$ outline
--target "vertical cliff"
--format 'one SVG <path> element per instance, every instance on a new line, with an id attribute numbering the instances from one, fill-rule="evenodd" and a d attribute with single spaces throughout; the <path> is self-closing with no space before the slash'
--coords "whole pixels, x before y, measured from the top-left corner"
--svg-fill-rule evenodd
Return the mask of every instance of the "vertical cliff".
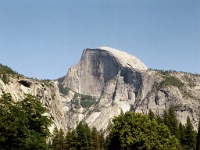
<path id="1" fill-rule="evenodd" d="M 146 114 L 151 109 L 155 114 L 160 115 L 164 112 L 162 111 L 172 106 L 176 109 L 177 116 L 182 123 L 184 124 L 188 115 L 196 126 L 199 114 L 200 98 L 200 76 L 187 73 L 168 71 L 150 70 L 137 58 L 119 50 L 107 47 L 101 47 L 94 49 L 84 49 L 80 62 L 75 66 L 71 67 L 62 83 L 64 87 L 68 88 L 70 92 L 63 99 L 65 107 L 65 113 L 67 117 L 68 126 L 72 128 L 76 121 L 85 120 L 91 127 L 95 126 L 99 129 L 106 129 L 108 123 L 110 119 L 119 114 L 121 110 L 126 111 L 132 111 L 144 113 Z M 81 97 L 86 95 L 90 95 L 95 99 L 95 103 L 87 107 L 83 107 L 84 100 Z M 79 93 L 77 98 L 77 93 Z"/>
<path id="2" fill-rule="evenodd" d="M 60 99 L 60 95 L 59 90 L 57 84 L 57 82 L 48 80 L 39 80 L 27 78 L 23 76 L 16 74 L 10 74 L 9 72 L 5 73 L 0 72 L 1 77 L 0 80 L 0 96 L 3 92 L 8 93 L 10 93 L 14 100 L 17 101 L 22 100 L 25 96 L 25 94 L 30 94 L 36 96 L 42 103 L 45 107 L 46 107 L 47 111 L 45 115 L 49 116 L 53 121 L 52 127 L 50 128 L 51 132 L 55 126 L 59 128 L 67 129 L 66 128 L 66 121 L 64 115 L 63 107 L 61 102 Z"/>

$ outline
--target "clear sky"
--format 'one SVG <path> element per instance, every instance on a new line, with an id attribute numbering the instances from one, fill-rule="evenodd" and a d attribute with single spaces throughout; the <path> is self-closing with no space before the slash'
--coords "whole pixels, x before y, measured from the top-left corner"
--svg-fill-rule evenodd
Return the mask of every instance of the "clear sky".
<path id="1" fill-rule="evenodd" d="M 119 49 L 137 57 L 146 64 L 149 68 L 182 71 L 194 73 L 200 73 L 200 0 L 0 0 L 0 63 L 8 66 L 20 73 L 29 77 L 35 77 L 41 79 L 54 79 L 65 76 L 70 66 L 75 65 L 80 59 L 83 49 L 88 48 L 94 48 L 102 46 L 107 46 Z"/>

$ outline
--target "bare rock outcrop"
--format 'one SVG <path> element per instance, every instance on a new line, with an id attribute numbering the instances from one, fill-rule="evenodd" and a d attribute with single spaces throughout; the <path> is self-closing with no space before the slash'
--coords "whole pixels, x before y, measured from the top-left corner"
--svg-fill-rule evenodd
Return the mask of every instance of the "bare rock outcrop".
<path id="1" fill-rule="evenodd" d="M 164 112 L 162 111 L 172 106 L 176 109 L 177 116 L 182 123 L 185 123 L 187 116 L 189 116 L 196 127 L 200 110 L 199 111 L 200 103 L 200 76 L 187 73 L 175 72 L 171 71 L 149 70 L 139 59 L 124 52 L 108 47 L 102 47 L 94 49 L 84 49 L 80 62 L 77 65 L 70 68 L 62 84 L 66 87 L 70 89 L 71 96 L 67 95 L 63 98 L 63 103 L 65 106 L 65 114 L 67 117 L 67 126 L 71 128 L 77 124 L 75 123 L 84 120 L 91 126 L 96 126 L 98 130 L 106 128 L 110 119 L 117 115 L 123 110 L 124 112 L 129 111 L 133 111 L 146 114 L 151 109 L 155 114 L 160 115 Z M 89 95 L 95 98 L 95 104 L 84 107 L 82 106 L 83 100 L 80 96 Z M 74 101 L 74 96 L 79 92 L 79 98 Z M 65 102 L 66 99 L 68 103 Z"/>
<path id="2" fill-rule="evenodd" d="M 18 76 L 6 74 L 9 81 L 10 82 L 5 83 L 0 78 L 0 96 L 3 92 L 8 93 L 10 93 L 14 100 L 17 101 L 22 100 L 25 96 L 25 94 L 30 94 L 36 96 L 42 103 L 45 107 L 46 107 L 47 111 L 45 115 L 49 116 L 53 121 L 54 123 L 50 128 L 51 133 L 52 131 L 55 126 L 59 128 L 66 129 L 66 123 L 62 104 L 60 100 L 60 95 L 59 90 L 57 84 L 57 82 L 48 80 L 36 80 Z"/>
<path id="3" fill-rule="evenodd" d="M 147 68 L 139 59 L 124 52 L 110 48 L 106 47 L 99 47 L 101 48 L 93 49 L 85 49 L 83 52 L 80 62 L 75 66 L 70 68 L 66 77 L 64 81 L 65 86 L 70 88 L 74 90 L 79 93 L 82 93 L 95 96 L 100 96 L 104 87 L 106 83 L 115 78 L 123 68 L 132 68 L 138 70 L 147 70 Z M 123 69 L 122 76 L 124 71 L 127 71 Z M 128 80 L 128 77 L 125 79 Z"/>
<path id="4" fill-rule="evenodd" d="M 70 68 L 66 76 L 59 81 L 59 87 L 57 81 L 45 80 L 37 80 L 24 77 L 6 74 L 0 71 L 0 96 L 4 90 L 5 92 L 11 93 L 12 97 L 17 101 L 24 98 L 25 94 L 29 94 L 37 96 L 47 109 L 47 115 L 51 117 L 54 122 L 54 126 L 65 129 L 68 128 L 75 128 L 78 122 L 82 121 L 86 121 L 89 125 L 91 127 L 95 126 L 98 130 L 106 129 L 109 122 L 113 117 L 119 115 L 121 111 L 132 111 L 147 114 L 150 109 L 157 115 L 162 115 L 163 111 L 171 106 L 175 108 L 177 116 L 182 123 L 185 123 L 188 115 L 190 117 L 195 127 L 197 127 L 198 120 L 200 113 L 200 75 L 173 71 L 150 70 L 137 58 L 119 50 L 107 47 L 99 47 L 101 48 L 89 49 L 84 49 L 81 59 L 77 65 Z M 63 91 L 63 93 L 59 93 L 59 88 Z"/>

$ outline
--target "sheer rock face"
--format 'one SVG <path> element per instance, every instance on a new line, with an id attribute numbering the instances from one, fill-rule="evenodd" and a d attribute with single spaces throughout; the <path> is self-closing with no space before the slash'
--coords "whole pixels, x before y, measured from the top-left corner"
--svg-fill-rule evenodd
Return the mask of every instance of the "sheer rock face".
<path id="1" fill-rule="evenodd" d="M 66 87 L 68 87 L 79 93 L 83 93 L 88 95 L 99 96 L 100 96 L 103 91 L 103 89 L 107 83 L 111 80 L 112 80 L 117 76 L 126 76 L 125 79 L 124 77 L 125 82 L 134 82 L 134 81 L 130 79 L 134 77 L 132 76 L 127 76 L 126 77 L 127 72 L 132 70 L 129 69 L 142 70 L 147 70 L 147 68 L 139 59 L 124 52 L 110 48 L 106 47 L 100 47 L 102 48 L 92 49 L 85 49 L 81 58 L 80 62 L 75 66 L 70 68 L 64 82 Z"/>
<path id="2" fill-rule="evenodd" d="M 71 128 L 79 121 L 84 120 L 91 126 L 96 126 L 98 130 L 106 128 L 110 119 L 119 114 L 122 110 L 125 112 L 129 110 L 146 114 L 151 109 L 155 114 L 159 115 L 163 114 L 163 110 L 168 109 L 171 105 L 175 107 L 178 118 L 184 124 L 188 115 L 196 126 L 199 114 L 200 88 L 200 76 L 186 73 L 174 72 L 170 72 L 158 71 L 148 70 L 146 66 L 137 58 L 126 53 L 118 50 L 106 47 L 101 47 L 94 49 L 84 49 L 80 62 L 77 65 L 70 68 L 63 82 L 64 86 L 71 89 L 71 96 L 67 95 L 62 100 L 65 108 L 65 112 L 67 119 L 67 126 Z M 96 104 L 88 108 L 83 108 L 80 104 L 81 99 L 79 102 L 78 107 L 70 102 L 76 92 L 85 95 L 91 95 L 96 98 Z M 168 77 L 172 77 L 183 83 L 182 87 L 178 87 L 172 83 L 166 86 L 160 86 Z"/>
<path id="3" fill-rule="evenodd" d="M 5 83 L 0 79 L 0 96 L 4 90 L 4 92 L 9 92 L 15 100 L 21 100 L 27 94 L 31 94 L 37 96 L 47 109 L 47 114 L 54 120 L 54 126 L 65 129 L 66 127 L 71 128 L 76 127 L 78 121 L 86 121 L 90 127 L 96 126 L 98 130 L 102 129 L 106 129 L 110 119 L 120 114 L 121 110 L 125 111 L 133 111 L 146 114 L 151 109 L 155 114 L 159 115 L 163 114 L 163 110 L 167 109 L 172 105 L 176 110 L 177 116 L 182 123 L 185 123 L 187 116 L 189 116 L 196 128 L 200 111 L 200 75 L 194 75 L 187 73 L 150 70 L 137 58 L 126 53 L 118 50 L 106 47 L 101 47 L 94 49 L 84 49 L 80 62 L 77 65 L 70 68 L 62 84 L 70 89 L 65 96 L 59 92 L 56 81 L 40 81 L 22 77 L 18 78 L 14 76 L 9 76 L 9 82 Z M 91 97 L 87 97 L 83 99 L 84 95 L 91 95 L 96 104 L 90 103 Z M 84 102 L 88 104 L 87 106 L 83 106 Z M 164 87 L 162 83 L 167 83 Z"/>
<path id="4" fill-rule="evenodd" d="M 0 96 L 3 92 L 8 93 L 10 93 L 14 100 L 18 101 L 22 100 L 25 96 L 25 94 L 30 94 L 36 96 L 45 107 L 46 107 L 47 111 L 45 115 L 49 116 L 53 121 L 54 123 L 50 128 L 51 133 L 53 129 L 56 125 L 56 127 L 66 129 L 66 120 L 64 116 L 64 113 L 62 104 L 60 100 L 60 95 L 58 87 L 56 82 L 48 80 L 44 81 L 35 80 L 23 77 L 17 77 L 9 75 L 8 74 L 9 81 L 8 83 L 4 83 L 0 78 Z"/>

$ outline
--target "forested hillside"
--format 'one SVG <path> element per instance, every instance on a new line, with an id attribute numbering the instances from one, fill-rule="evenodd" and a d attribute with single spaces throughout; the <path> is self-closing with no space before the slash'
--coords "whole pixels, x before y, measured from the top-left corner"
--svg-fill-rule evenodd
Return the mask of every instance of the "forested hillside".
<path id="1" fill-rule="evenodd" d="M 0 149 L 3 150 L 47 150 L 48 148 L 47 140 L 50 135 L 49 129 L 48 128 L 51 124 L 52 122 L 50 118 L 46 116 L 42 115 L 46 112 L 46 110 L 39 101 L 36 97 L 29 95 L 26 96 L 26 98 L 16 102 L 12 99 L 11 95 L 7 93 L 4 93 L 0 99 Z"/>
<path id="2" fill-rule="evenodd" d="M 195 150 L 200 148 L 199 142 L 200 138 L 200 128 L 198 128 L 198 132 L 194 130 L 194 129 L 189 117 L 188 117 L 185 126 L 178 121 L 173 107 L 171 107 L 167 110 L 166 110 L 162 116 L 155 116 L 151 110 L 147 116 L 139 113 L 129 112 L 121 112 L 121 114 L 113 119 L 110 123 L 106 131 L 102 131 L 98 132 L 94 126 L 91 130 L 86 123 L 82 122 L 79 123 L 76 128 L 71 130 L 65 135 L 62 130 L 55 129 L 52 142 L 51 148 L 54 150 L 80 150 L 84 149 L 89 150 L 144 150 Z"/>

